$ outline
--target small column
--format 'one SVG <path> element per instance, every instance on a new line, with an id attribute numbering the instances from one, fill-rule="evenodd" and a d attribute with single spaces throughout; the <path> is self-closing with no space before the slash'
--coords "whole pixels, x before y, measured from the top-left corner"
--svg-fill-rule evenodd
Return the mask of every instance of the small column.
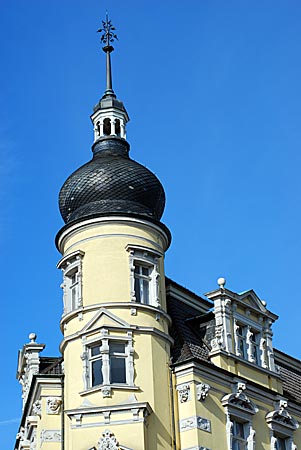
<path id="1" fill-rule="evenodd" d="M 112 118 L 111 119 L 111 135 L 117 136 L 116 135 L 116 119 Z"/>
<path id="2" fill-rule="evenodd" d="M 120 120 L 121 134 L 121 138 L 127 139 L 126 138 L 125 125 L 123 120 Z"/>
<path id="3" fill-rule="evenodd" d="M 253 344 L 252 340 L 253 332 L 252 332 L 250 327 L 248 325 L 247 329 L 246 340 L 247 346 L 247 350 L 248 360 L 251 362 L 255 362 L 253 355 Z"/>

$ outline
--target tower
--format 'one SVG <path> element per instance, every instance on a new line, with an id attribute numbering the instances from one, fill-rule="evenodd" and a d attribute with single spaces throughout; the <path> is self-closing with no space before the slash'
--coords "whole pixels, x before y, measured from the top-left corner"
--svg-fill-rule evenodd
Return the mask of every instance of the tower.
<path id="1" fill-rule="evenodd" d="M 171 444 L 171 435 L 169 411 L 170 400 L 168 387 L 170 347 L 172 341 L 168 333 L 169 319 L 166 309 L 164 263 L 164 254 L 170 243 L 170 233 L 160 220 L 164 209 L 165 197 L 162 185 L 153 173 L 129 157 L 130 146 L 126 139 L 126 125 L 129 118 L 123 103 L 117 99 L 112 86 L 111 63 L 112 43 L 116 37 L 111 21 L 107 17 L 100 31 L 106 57 L 106 90 L 91 115 L 94 130 L 93 159 L 78 169 L 66 180 L 59 194 L 59 207 L 66 225 L 57 233 L 56 244 L 63 257 L 58 264 L 63 273 L 64 310 L 61 322 L 63 337 L 61 348 L 64 361 L 64 440 L 66 449 L 92 448 L 100 438 L 100 449 L 103 442 L 111 442 L 113 449 L 117 438 L 121 448 L 150 449 L 168 448 Z M 100 437 L 100 430 L 105 426 L 104 436 Z M 163 382 L 165 389 L 159 389 Z"/>

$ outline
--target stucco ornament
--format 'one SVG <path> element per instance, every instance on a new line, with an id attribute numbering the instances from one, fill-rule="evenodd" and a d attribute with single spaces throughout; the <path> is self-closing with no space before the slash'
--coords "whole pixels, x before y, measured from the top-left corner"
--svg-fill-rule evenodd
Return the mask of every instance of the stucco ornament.
<path id="1" fill-rule="evenodd" d="M 33 404 L 32 411 L 33 415 L 35 415 L 41 417 L 41 402 L 42 401 L 38 400 Z"/>
<path id="2" fill-rule="evenodd" d="M 190 387 L 190 385 L 188 384 L 182 384 L 177 387 L 180 403 L 184 403 L 190 400 L 191 400 Z"/>
<path id="3" fill-rule="evenodd" d="M 205 383 L 201 383 L 196 386 L 197 395 L 197 399 L 200 401 L 204 401 L 208 395 L 209 393 L 210 387 L 211 389 L 210 385 L 209 385 Z"/>
<path id="4" fill-rule="evenodd" d="M 47 414 L 51 414 L 51 415 L 55 414 L 59 414 L 61 408 L 62 400 L 58 397 L 48 397 L 46 400 L 46 410 Z"/>
<path id="5" fill-rule="evenodd" d="M 98 443 L 98 449 L 96 450 L 107 450 L 105 449 L 112 450 L 119 450 L 119 444 L 115 436 L 111 431 L 107 429 L 102 433 L 102 437 L 100 439 Z"/>
<path id="6" fill-rule="evenodd" d="M 109 386 L 104 386 L 105 387 L 102 387 L 101 391 L 104 399 L 105 398 L 111 397 L 111 387 Z"/>

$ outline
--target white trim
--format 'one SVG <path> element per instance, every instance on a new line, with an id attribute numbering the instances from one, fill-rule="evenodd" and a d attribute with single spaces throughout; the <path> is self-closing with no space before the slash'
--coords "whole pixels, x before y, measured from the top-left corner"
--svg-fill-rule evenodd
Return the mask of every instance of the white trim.
<path id="1" fill-rule="evenodd" d="M 162 236 L 165 251 L 168 248 L 170 241 L 168 236 L 161 227 L 153 223 L 146 220 L 134 218 L 118 216 L 106 216 L 104 217 L 99 217 L 91 219 L 88 219 L 72 225 L 69 225 L 68 228 L 63 231 L 58 233 L 59 237 L 57 244 L 59 251 L 63 254 L 63 248 L 65 244 L 65 240 L 77 234 L 79 230 L 85 230 L 96 226 L 101 224 L 104 225 L 113 223 L 114 224 L 120 224 L 124 225 L 125 223 L 131 226 L 140 226 L 152 229 Z M 70 250 L 71 246 L 67 249 L 65 249 L 65 253 Z M 97 237 L 103 237 L 100 235 L 92 237 L 93 239 Z M 136 238 L 139 239 L 140 236 L 132 235 Z M 126 232 L 125 234 L 120 234 L 123 236 L 127 236 Z M 140 238 L 146 241 L 148 240 L 145 238 Z M 155 243 L 156 247 L 159 247 L 157 243 Z M 114 234 L 110 235 L 108 235 L 114 237 Z M 80 242 L 79 240 L 76 245 Z"/>

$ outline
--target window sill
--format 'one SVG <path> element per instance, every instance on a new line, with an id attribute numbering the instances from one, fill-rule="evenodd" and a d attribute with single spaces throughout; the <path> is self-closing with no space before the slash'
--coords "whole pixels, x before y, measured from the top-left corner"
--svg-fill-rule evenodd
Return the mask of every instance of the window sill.
<path id="1" fill-rule="evenodd" d="M 78 393 L 82 396 L 83 396 L 96 392 L 102 391 L 103 388 L 109 388 L 112 390 L 117 390 L 136 391 L 140 389 L 140 388 L 136 386 L 132 386 L 125 384 L 110 384 L 106 385 L 98 385 L 87 389 Z"/>

